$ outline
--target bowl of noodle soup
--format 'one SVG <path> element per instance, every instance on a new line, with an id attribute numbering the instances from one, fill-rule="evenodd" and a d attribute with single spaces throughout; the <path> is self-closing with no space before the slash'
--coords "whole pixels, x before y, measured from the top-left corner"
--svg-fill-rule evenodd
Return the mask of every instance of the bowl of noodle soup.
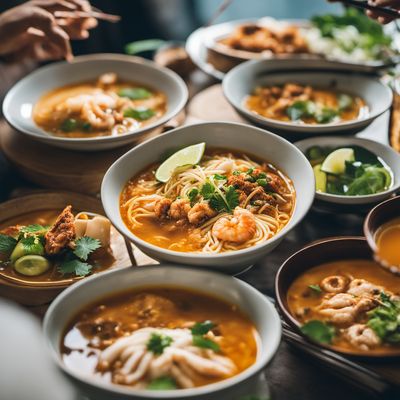
<path id="1" fill-rule="evenodd" d="M 305 216 L 314 198 L 314 179 L 312 169 L 303 154 L 287 141 L 267 131 L 241 124 L 219 122 L 193 125 L 173 130 L 164 136 L 145 143 L 128 152 L 112 165 L 103 179 L 101 195 L 106 213 L 120 232 L 153 259 L 191 265 L 201 265 L 212 269 L 235 273 L 253 264 L 264 255 L 273 250 L 290 230 Z M 161 163 L 177 150 L 201 143 L 205 143 L 205 151 L 196 164 L 177 168 L 166 181 L 160 182 L 156 177 L 156 170 Z"/>

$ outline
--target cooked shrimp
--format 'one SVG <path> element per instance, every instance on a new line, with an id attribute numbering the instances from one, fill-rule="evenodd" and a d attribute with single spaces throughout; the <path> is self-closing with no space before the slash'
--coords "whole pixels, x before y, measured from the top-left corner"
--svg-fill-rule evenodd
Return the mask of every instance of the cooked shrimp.
<path id="1" fill-rule="evenodd" d="M 380 293 L 382 291 L 384 291 L 384 288 L 380 286 L 375 285 L 363 279 L 354 279 L 350 284 L 347 292 L 351 294 L 356 296 L 371 295 L 376 295 Z"/>
<path id="2" fill-rule="evenodd" d="M 353 346 L 358 347 L 363 350 L 368 350 L 379 345 L 380 343 L 380 339 L 373 330 L 364 324 L 355 324 L 346 330 L 346 336 L 349 341 Z"/>
<path id="3" fill-rule="evenodd" d="M 255 235 L 256 231 L 256 227 L 255 218 L 253 214 L 249 211 L 240 207 L 236 207 L 234 211 L 233 217 L 229 218 L 227 217 L 223 217 L 216 221 L 217 222 L 213 225 L 212 232 L 219 240 L 237 243 L 243 243 L 251 239 Z"/>
<path id="4" fill-rule="evenodd" d="M 217 215 L 217 212 L 211 208 L 207 202 L 201 202 L 196 204 L 192 207 L 188 213 L 188 218 L 190 223 L 195 225 L 199 225 L 209 219 Z"/>
<path id="5" fill-rule="evenodd" d="M 99 104 L 92 101 L 88 101 L 90 102 L 86 102 L 82 108 L 81 114 L 82 118 L 88 122 L 95 129 L 105 130 L 106 129 L 110 129 L 114 126 L 115 122 L 113 115 L 102 109 Z"/>
<path id="6" fill-rule="evenodd" d="M 329 276 L 323 279 L 321 283 L 321 288 L 325 291 L 331 293 L 340 293 L 345 291 L 348 285 L 348 278 L 345 277 L 340 275 L 336 275 L 334 276 Z"/>

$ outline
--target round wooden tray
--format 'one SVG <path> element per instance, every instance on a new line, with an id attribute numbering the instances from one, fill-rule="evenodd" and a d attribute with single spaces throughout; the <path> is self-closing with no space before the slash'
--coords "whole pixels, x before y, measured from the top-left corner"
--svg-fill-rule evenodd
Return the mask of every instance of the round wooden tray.
<path id="1" fill-rule="evenodd" d="M 4 224 L 7 220 L 35 211 L 56 209 L 61 211 L 65 206 L 71 204 L 75 211 L 87 211 L 101 214 L 105 213 L 99 200 L 90 196 L 72 192 L 42 192 L 17 198 L 0 204 L 0 226 Z M 47 304 L 55 298 L 68 284 L 60 286 L 42 286 L 22 284 L 18 284 L 0 276 L 0 296 L 10 299 L 27 306 L 42 306 Z M 114 255 L 115 261 L 111 268 L 127 267 L 133 265 L 124 237 L 113 228 L 111 235 L 111 245 Z"/>
<path id="2" fill-rule="evenodd" d="M 51 189 L 71 190 L 77 192 L 88 194 L 96 194 L 100 191 L 101 182 L 105 173 L 111 164 L 135 145 L 158 135 L 183 123 L 185 116 L 183 112 L 163 126 L 141 137 L 137 143 L 115 149 L 96 152 L 75 152 L 54 147 L 35 141 L 10 127 L 5 123 L 0 125 L 0 147 L 7 158 L 24 178 L 44 188 Z"/>

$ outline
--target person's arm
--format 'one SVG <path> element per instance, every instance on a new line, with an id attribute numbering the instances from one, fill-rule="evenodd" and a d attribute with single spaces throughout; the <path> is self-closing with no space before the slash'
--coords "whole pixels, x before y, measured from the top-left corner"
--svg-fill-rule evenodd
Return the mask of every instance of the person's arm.
<path id="1" fill-rule="evenodd" d="M 4 59 L 13 61 L 27 58 L 37 60 L 64 59 L 69 60 L 73 57 L 70 44 L 70 39 L 86 39 L 89 34 L 88 30 L 97 25 L 97 21 L 92 18 L 81 17 L 63 18 L 56 18 L 58 11 L 65 11 L 73 13 L 77 11 L 91 11 L 90 2 L 83 0 L 32 0 L 7 11 L 0 15 L 0 55 Z"/>

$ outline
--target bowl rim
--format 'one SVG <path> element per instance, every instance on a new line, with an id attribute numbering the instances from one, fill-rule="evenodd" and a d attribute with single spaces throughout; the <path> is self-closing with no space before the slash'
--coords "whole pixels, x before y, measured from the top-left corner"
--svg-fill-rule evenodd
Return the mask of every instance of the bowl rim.
<path id="1" fill-rule="evenodd" d="M 274 287 L 277 305 L 284 319 L 305 339 L 309 342 L 323 349 L 325 349 L 341 355 L 347 356 L 359 359 L 391 359 L 400 357 L 400 350 L 393 354 L 365 353 L 335 348 L 326 344 L 316 342 L 311 340 L 301 332 L 300 328 L 301 324 L 290 312 L 286 306 L 283 297 L 287 295 L 287 293 L 282 293 L 280 289 L 280 282 L 284 273 L 287 268 L 287 264 L 297 257 L 305 251 L 312 249 L 321 245 L 339 242 L 362 242 L 368 246 L 367 239 L 363 236 L 333 236 L 314 241 L 304 246 L 290 256 L 281 264 L 275 277 Z M 303 272 L 309 270 L 306 267 Z"/>
<path id="2" fill-rule="evenodd" d="M 370 112 L 364 117 L 342 122 L 335 122 L 324 124 L 312 124 L 288 122 L 265 117 L 249 110 L 242 105 L 243 99 L 239 103 L 231 97 L 229 87 L 232 81 L 243 73 L 247 69 L 257 64 L 262 65 L 268 60 L 259 59 L 246 61 L 236 66 L 226 73 L 223 80 L 222 85 L 224 96 L 233 107 L 241 113 L 245 115 L 249 118 L 255 120 L 261 124 L 268 124 L 276 128 L 287 130 L 291 128 L 297 131 L 307 131 L 322 132 L 324 128 L 328 129 L 343 130 L 351 128 L 367 122 L 372 121 L 387 111 L 390 107 L 393 101 L 393 94 L 389 87 L 385 85 L 378 79 L 369 75 L 351 72 L 352 78 L 360 82 L 374 82 L 383 88 L 387 95 L 387 105 L 380 110 L 375 111 L 374 113 Z M 268 71 L 268 76 L 279 75 L 299 75 L 304 74 L 336 75 L 337 80 L 349 75 L 349 71 L 335 70 L 316 70 L 302 66 L 297 70 L 292 70 Z M 297 60 L 286 60 L 289 62 L 295 63 Z M 292 68 L 297 69 L 294 64 Z"/>
<path id="3" fill-rule="evenodd" d="M 76 56 L 72 62 L 59 61 L 37 68 L 13 85 L 6 95 L 3 102 L 2 111 L 5 119 L 14 129 L 28 135 L 33 138 L 48 141 L 54 141 L 60 143 L 97 143 L 123 141 L 125 138 L 140 135 L 161 126 L 173 118 L 185 107 L 189 95 L 187 86 L 181 77 L 173 71 L 157 64 L 153 61 L 138 57 L 124 54 L 104 53 L 97 53 L 93 54 Z M 88 62 L 97 60 L 100 61 L 104 60 L 143 65 L 147 68 L 161 72 L 177 85 L 182 95 L 180 100 L 176 107 L 169 113 L 167 112 L 153 123 L 131 132 L 118 136 L 103 136 L 84 138 L 72 138 L 52 135 L 39 127 L 41 133 L 32 132 L 31 130 L 19 127 L 12 123 L 7 110 L 17 89 L 28 81 L 35 78 L 36 74 L 42 73 L 52 69 L 72 64 L 76 64 Z"/>
<path id="4" fill-rule="evenodd" d="M 274 137 L 274 139 L 286 146 L 288 146 L 304 159 L 310 167 L 309 171 L 314 182 L 314 191 L 306 200 L 302 199 L 305 203 L 303 213 L 297 216 L 297 221 L 293 222 L 298 208 L 298 201 L 296 201 L 294 210 L 288 222 L 276 235 L 264 242 L 248 248 L 222 253 L 210 253 L 182 252 L 171 250 L 157 246 L 145 241 L 130 231 L 123 221 L 121 225 L 111 217 L 110 209 L 104 200 L 107 196 L 106 182 L 111 174 L 125 158 L 129 157 L 137 151 L 140 151 L 143 146 L 147 146 L 158 140 L 162 140 L 162 136 L 153 138 L 136 146 L 124 154 L 112 164 L 104 175 L 100 191 L 103 207 L 107 216 L 118 231 L 130 240 L 149 250 L 153 253 L 164 253 L 171 256 L 193 260 L 198 259 L 199 257 L 207 259 L 235 258 L 236 256 L 250 254 L 264 247 L 280 240 L 302 221 L 310 209 L 313 203 L 315 195 L 315 179 L 311 166 L 303 153 L 295 146 L 287 140 L 269 131 L 243 123 L 238 123 L 218 121 L 219 122 L 209 122 L 187 125 L 170 130 L 167 134 L 172 135 L 176 132 L 182 130 L 190 129 L 197 126 L 212 126 L 233 125 L 252 130 Z M 120 214 L 119 207 L 117 212 Z"/>
<path id="5" fill-rule="evenodd" d="M 360 145 L 361 148 L 363 144 L 370 144 L 377 147 L 382 152 L 388 152 L 399 158 L 399 167 L 400 165 L 400 156 L 392 147 L 371 139 L 356 137 L 332 136 L 315 136 L 317 137 L 308 138 L 292 143 L 304 153 L 301 147 L 310 144 L 304 151 L 306 151 L 313 146 L 318 146 L 318 141 L 331 141 L 329 140 L 347 141 L 349 145 Z M 316 198 L 319 199 L 335 203 L 335 200 L 345 200 L 352 201 L 351 204 L 357 204 L 353 199 L 358 199 L 362 204 L 362 200 L 368 199 L 373 201 L 375 198 L 379 198 L 383 196 L 387 196 L 399 190 L 400 186 L 400 177 L 399 175 L 397 185 L 395 182 L 396 174 L 392 167 L 382 155 L 374 153 L 377 157 L 382 158 L 390 169 L 393 176 L 393 181 L 391 186 L 386 190 L 374 194 L 350 196 L 333 194 L 316 191 Z"/>
<path id="6" fill-rule="evenodd" d="M 368 244 L 373 252 L 376 253 L 378 249 L 374 236 L 370 228 L 370 224 L 371 220 L 375 215 L 377 213 L 381 210 L 385 208 L 389 204 L 393 202 L 398 202 L 400 206 L 400 195 L 391 198 L 386 200 L 378 204 L 371 209 L 364 220 L 363 227 L 363 232 L 368 243 Z"/>
<path id="7" fill-rule="evenodd" d="M 109 274 L 119 274 L 136 273 L 134 267 L 111 271 L 105 273 L 100 276 L 92 276 L 69 287 L 56 297 L 46 312 L 43 322 L 42 331 L 45 337 L 47 348 L 50 353 L 53 360 L 62 371 L 76 380 L 87 385 L 116 394 L 153 399 L 167 399 L 190 398 L 194 396 L 204 395 L 217 392 L 241 383 L 245 380 L 257 374 L 270 362 L 277 352 L 281 340 L 282 332 L 281 320 L 275 307 L 268 298 L 251 285 L 237 278 L 213 271 L 207 270 L 202 270 L 188 266 L 178 266 L 173 263 L 164 263 L 166 264 L 146 265 L 144 269 L 163 270 L 169 271 L 173 270 L 182 273 L 182 269 L 189 273 L 197 273 L 202 275 L 217 276 L 228 284 L 228 281 L 234 282 L 241 290 L 258 299 L 268 309 L 272 316 L 272 320 L 276 326 L 273 342 L 265 346 L 260 337 L 261 346 L 261 350 L 253 364 L 240 373 L 230 378 L 214 383 L 196 388 L 154 392 L 148 391 L 130 389 L 122 385 L 110 384 L 99 381 L 91 376 L 86 376 L 75 371 L 67 367 L 61 360 L 59 348 L 55 351 L 49 338 L 49 325 L 53 315 L 56 311 L 58 306 L 76 291 L 81 290 L 81 287 L 95 280 L 106 279 Z M 190 284 L 180 285 L 180 287 L 188 289 L 193 288 L 199 291 L 194 282 Z M 200 292 L 210 293 L 206 291 L 200 290 Z M 118 292 L 115 288 L 111 289 Z M 162 282 L 158 285 L 162 286 Z M 160 393 L 164 393 L 161 397 Z"/>
<path id="8" fill-rule="evenodd" d="M 88 276 L 84 277 L 77 276 L 58 280 L 59 281 L 34 281 L 30 282 L 27 280 L 9 277 L 0 273 L 0 281 L 3 280 L 9 285 L 16 288 L 30 290 L 50 290 L 67 288 L 76 283 L 88 278 Z M 3 208 L 15 206 L 22 200 L 28 200 L 50 195 L 56 194 L 60 196 L 73 196 L 82 201 L 93 201 L 97 202 L 99 207 L 103 208 L 101 200 L 93 196 L 87 194 L 64 190 L 59 191 L 51 190 L 45 190 L 37 192 L 31 193 L 15 198 L 10 199 L 4 202 L 0 203 L 0 209 Z M 117 260 L 115 260 L 111 266 L 102 271 L 95 273 L 89 276 L 97 276 L 99 274 L 121 268 L 117 264 Z M 44 204 L 42 209 L 33 211 L 34 212 L 51 210 L 55 209 L 50 206 Z M 119 235 L 121 235 L 115 227 L 111 223 L 111 227 Z M 2 221 L 0 217 L 0 224 L 9 219 L 13 219 L 17 217 L 11 217 Z M 105 211 L 101 214 L 93 213 L 104 217 Z M 28 213 L 23 212 L 18 215 L 21 216 Z M 1 286 L 4 283 L 0 283 Z"/>

